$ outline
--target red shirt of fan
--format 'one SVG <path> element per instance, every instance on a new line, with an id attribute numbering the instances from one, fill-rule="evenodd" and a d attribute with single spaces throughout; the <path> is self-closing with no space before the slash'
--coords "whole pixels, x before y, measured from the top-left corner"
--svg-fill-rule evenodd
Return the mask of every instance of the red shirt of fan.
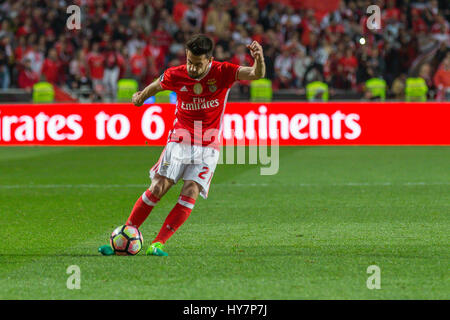
<path id="1" fill-rule="evenodd" d="M 104 69 L 104 63 L 105 59 L 104 56 L 99 53 L 90 53 L 87 59 L 90 71 L 90 72 L 92 79 L 103 79 Z"/>
<path id="2" fill-rule="evenodd" d="M 44 60 L 44 61 L 42 69 L 42 72 L 45 76 L 47 81 L 53 84 L 57 84 L 60 74 L 60 66 L 61 66 L 59 61 L 54 61 L 48 58 Z"/>
<path id="3" fill-rule="evenodd" d="M 209 66 L 205 75 L 198 79 L 194 79 L 188 76 L 186 65 L 168 68 L 160 78 L 161 87 L 166 90 L 170 90 L 176 92 L 177 96 L 177 101 L 175 113 L 176 117 L 173 128 L 169 133 L 168 142 L 183 142 L 187 133 L 190 135 L 191 144 L 195 144 L 199 145 L 212 147 L 218 149 L 220 145 L 220 138 L 222 131 L 222 122 L 229 91 L 232 85 L 237 79 L 238 70 L 240 66 L 233 63 L 212 61 Z"/>
<path id="4" fill-rule="evenodd" d="M 146 67 L 147 62 L 145 56 L 142 54 L 136 53 L 130 58 L 131 72 L 136 76 L 141 76 L 144 74 Z"/>

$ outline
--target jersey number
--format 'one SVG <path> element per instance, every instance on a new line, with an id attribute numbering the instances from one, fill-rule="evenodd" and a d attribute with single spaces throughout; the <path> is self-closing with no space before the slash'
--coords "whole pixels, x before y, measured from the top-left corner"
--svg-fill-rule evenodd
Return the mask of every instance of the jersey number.
<path id="1" fill-rule="evenodd" d="M 204 179 L 206 178 L 203 176 L 209 173 L 209 167 L 204 166 L 202 169 L 205 171 L 200 172 L 198 176 L 199 178 Z"/>

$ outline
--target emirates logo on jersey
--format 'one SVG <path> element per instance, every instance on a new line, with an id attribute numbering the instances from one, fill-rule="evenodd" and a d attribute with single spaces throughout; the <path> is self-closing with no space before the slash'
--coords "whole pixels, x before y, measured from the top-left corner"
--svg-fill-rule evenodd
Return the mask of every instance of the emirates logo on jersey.
<path id="1" fill-rule="evenodd" d="M 182 102 L 180 106 L 181 109 L 186 110 L 199 110 L 212 108 L 220 106 L 219 105 L 219 99 L 209 100 L 207 102 L 205 98 L 193 98 L 193 102 L 192 103 L 188 103 Z"/>

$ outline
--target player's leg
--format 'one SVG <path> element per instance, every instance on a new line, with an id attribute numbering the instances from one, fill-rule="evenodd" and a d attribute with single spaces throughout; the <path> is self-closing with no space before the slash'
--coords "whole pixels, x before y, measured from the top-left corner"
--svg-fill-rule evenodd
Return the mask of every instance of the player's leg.
<path id="1" fill-rule="evenodd" d="M 149 215 L 154 207 L 173 185 L 174 181 L 166 177 L 160 175 L 156 172 L 152 180 L 151 186 L 138 198 L 126 223 L 128 225 L 132 225 L 139 228 Z"/>
<path id="2" fill-rule="evenodd" d="M 127 220 L 126 225 L 132 225 L 139 228 L 149 215 L 154 207 L 164 195 L 170 189 L 174 183 L 171 179 L 160 175 L 156 173 L 153 177 L 151 185 L 139 198 L 136 202 L 134 206 L 130 215 Z M 98 251 L 104 255 L 114 255 L 114 251 L 110 245 L 106 244 L 99 247 Z"/>
<path id="3" fill-rule="evenodd" d="M 189 217 L 194 207 L 196 199 L 198 198 L 202 188 L 197 182 L 190 180 L 185 180 L 177 203 L 167 217 L 157 236 L 147 250 L 147 255 L 167 256 L 163 249 L 163 246 L 166 242 L 181 226 Z"/>
<path id="4" fill-rule="evenodd" d="M 166 220 L 157 237 L 147 251 L 147 254 L 160 255 L 167 255 L 163 250 L 163 245 L 188 218 L 192 210 L 199 195 L 206 199 L 208 194 L 209 188 L 219 157 L 219 151 L 212 148 L 197 146 L 193 146 L 193 152 L 196 162 L 192 164 L 187 165 L 183 173 L 184 184 L 179 198 L 177 203 L 170 213 Z M 196 157 L 200 154 L 200 159 Z"/>
<path id="5" fill-rule="evenodd" d="M 159 159 L 155 165 L 150 170 L 150 177 L 152 181 L 150 188 L 144 192 L 135 204 L 126 224 L 136 226 L 138 229 L 148 216 L 154 207 L 165 193 L 177 182 L 179 173 L 181 166 L 171 159 L 173 152 L 176 147 L 173 143 L 169 143 L 163 150 Z"/>
<path id="6" fill-rule="evenodd" d="M 175 161 L 171 161 L 172 152 L 175 146 L 169 143 L 164 149 L 157 163 L 150 169 L 150 177 L 152 181 L 150 188 L 143 193 L 138 199 L 135 204 L 130 215 L 127 220 L 126 224 L 135 226 L 139 228 L 149 215 L 153 208 L 159 201 L 164 194 L 177 182 L 182 173 L 183 166 Z M 114 252 L 110 245 L 103 245 L 97 250 L 104 255 L 113 255 Z"/>

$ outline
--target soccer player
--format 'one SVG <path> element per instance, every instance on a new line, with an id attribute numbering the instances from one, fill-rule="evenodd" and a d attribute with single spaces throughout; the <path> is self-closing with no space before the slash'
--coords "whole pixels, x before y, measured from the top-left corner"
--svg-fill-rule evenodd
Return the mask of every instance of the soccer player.
<path id="1" fill-rule="evenodd" d="M 183 179 L 184 183 L 177 203 L 168 215 L 158 234 L 146 251 L 146 255 L 168 256 L 163 247 L 166 242 L 189 217 L 199 195 L 206 199 L 211 181 L 219 156 L 220 138 L 222 127 L 222 122 L 229 91 L 234 82 L 238 80 L 254 80 L 262 78 L 265 74 L 265 66 L 262 46 L 256 40 L 247 46 L 254 60 L 253 67 L 241 66 L 226 62 L 220 62 L 214 61 L 212 55 L 215 43 L 208 37 L 200 34 L 192 37 L 186 44 L 186 64 L 167 69 L 158 79 L 149 85 L 143 90 L 134 94 L 131 100 L 135 106 L 140 106 L 150 97 L 163 90 L 169 90 L 177 92 L 176 118 L 168 136 L 168 140 L 159 160 L 150 170 L 151 186 L 138 198 L 126 223 L 139 228 L 159 201 L 178 180 Z M 114 253 L 108 244 L 99 248 L 100 253 L 107 255 Z"/>

